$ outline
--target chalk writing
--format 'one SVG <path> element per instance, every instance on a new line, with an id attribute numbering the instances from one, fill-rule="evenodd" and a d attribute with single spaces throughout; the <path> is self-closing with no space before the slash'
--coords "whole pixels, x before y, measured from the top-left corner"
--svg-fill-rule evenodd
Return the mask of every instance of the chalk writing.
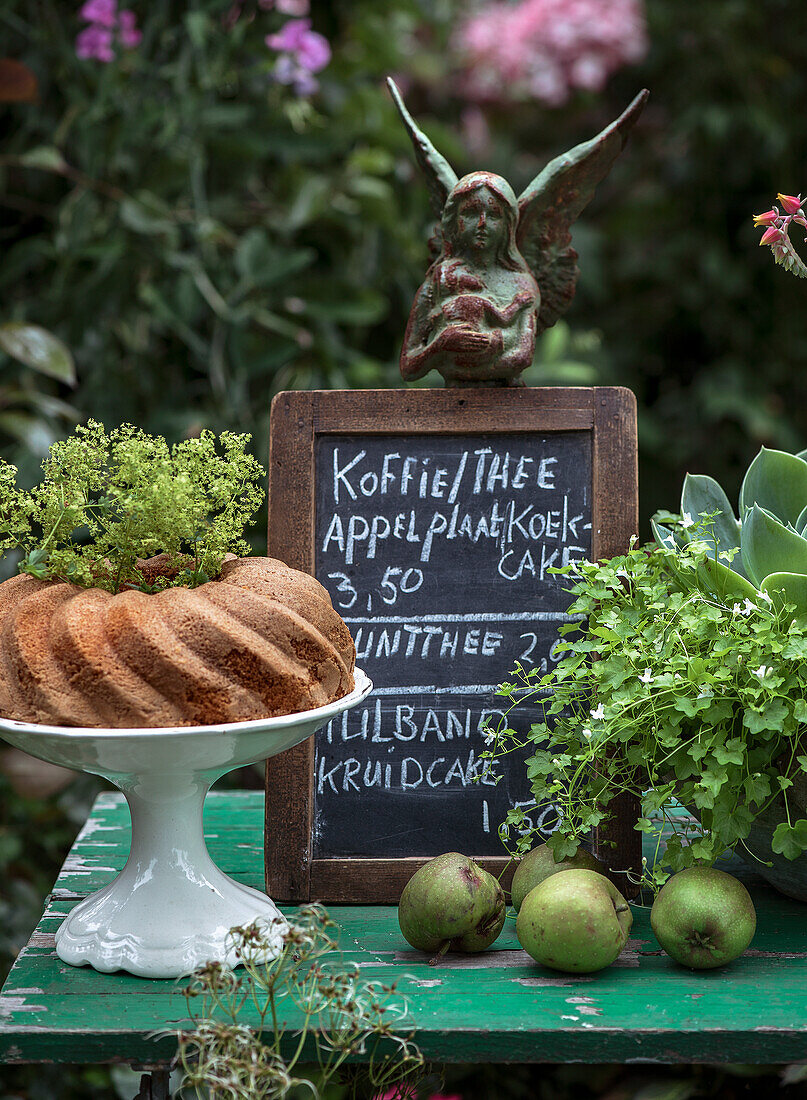
<path id="1" fill-rule="evenodd" d="M 314 858 L 337 855 L 393 857 L 457 849 L 480 856 L 503 853 L 495 830 L 510 805 L 530 802 L 523 761 L 515 761 L 498 783 L 481 758 L 488 719 L 498 720 L 504 702 L 495 695 L 496 685 L 507 678 L 516 660 L 545 672 L 557 659 L 558 628 L 568 620 L 568 598 L 550 569 L 589 555 L 591 544 L 591 437 L 585 432 L 486 436 L 320 436 L 316 453 L 316 573 L 353 632 L 359 665 L 373 678 L 377 689 L 366 704 L 337 718 L 316 736 Z M 538 708 L 521 708 L 518 719 L 523 727 L 538 718 Z M 549 807 L 532 812 L 547 825 L 555 811 Z"/>

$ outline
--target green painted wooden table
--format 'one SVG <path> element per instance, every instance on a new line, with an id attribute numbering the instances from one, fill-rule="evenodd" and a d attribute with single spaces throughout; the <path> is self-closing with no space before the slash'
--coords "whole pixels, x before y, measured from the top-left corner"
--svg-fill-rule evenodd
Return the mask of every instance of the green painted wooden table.
<path id="1" fill-rule="evenodd" d="M 437 967 L 429 967 L 423 954 L 411 951 L 399 932 L 394 907 L 332 907 L 345 957 L 360 964 L 363 976 L 387 981 L 398 976 L 409 998 L 420 1047 L 429 1060 L 471 1062 L 700 1062 L 787 1063 L 807 1061 L 807 908 L 755 884 L 759 930 L 750 950 L 728 969 L 702 973 L 684 971 L 657 950 L 646 910 L 636 910 L 633 936 L 616 965 L 593 976 L 565 976 L 537 967 L 518 946 L 512 918 L 494 948 L 476 957 L 446 956 Z M 188 1023 L 180 983 L 103 974 L 62 964 L 54 952 L 54 933 L 64 915 L 87 894 L 106 884 L 125 862 L 129 841 L 129 815 L 121 795 L 100 795 L 59 876 L 38 927 L 20 955 L 0 995 L 0 1063 L 99 1063 L 120 1061 L 155 1067 L 170 1061 L 176 1041 L 151 1037 L 156 1030 Z M 210 851 L 217 863 L 235 878 L 258 888 L 263 884 L 263 798 L 259 792 L 223 792 L 209 795 L 204 818 Z"/>

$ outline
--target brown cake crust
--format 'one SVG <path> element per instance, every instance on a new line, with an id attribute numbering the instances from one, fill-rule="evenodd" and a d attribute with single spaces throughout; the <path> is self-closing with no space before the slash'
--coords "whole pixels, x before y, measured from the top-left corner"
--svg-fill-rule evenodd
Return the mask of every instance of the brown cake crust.
<path id="1" fill-rule="evenodd" d="M 61 726 L 144 728 L 216 724 L 294 713 L 332 702 L 354 689 L 355 646 L 346 626 L 333 607 L 326 589 L 313 578 L 272 558 L 252 557 L 225 561 L 220 577 L 194 589 L 172 588 L 152 594 L 130 589 L 118 594 L 20 575 L 0 584 L 0 716 L 21 721 Z"/>

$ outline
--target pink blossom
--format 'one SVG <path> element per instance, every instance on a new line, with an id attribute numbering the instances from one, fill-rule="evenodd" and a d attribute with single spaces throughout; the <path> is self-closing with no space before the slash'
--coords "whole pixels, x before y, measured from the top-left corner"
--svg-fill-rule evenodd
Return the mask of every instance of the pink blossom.
<path id="1" fill-rule="evenodd" d="M 777 208 L 773 208 L 759 215 L 754 215 L 753 217 L 755 228 L 766 224 L 766 226 L 774 224 L 780 216 Z"/>
<path id="2" fill-rule="evenodd" d="M 771 226 L 765 230 L 759 242 L 760 246 L 776 243 L 781 243 L 783 236 L 783 232 L 781 228 L 775 226 Z"/>
<path id="3" fill-rule="evenodd" d="M 326 67 L 331 58 L 331 50 L 328 41 L 321 35 L 316 32 L 311 32 L 305 36 L 298 49 L 297 57 L 301 66 L 311 72 L 317 72 Z"/>
<path id="4" fill-rule="evenodd" d="M 122 46 L 127 49 L 135 48 L 139 44 L 142 39 L 142 33 L 136 26 L 136 17 L 133 11 L 124 9 L 120 11 L 118 25 L 118 38 Z"/>
<path id="5" fill-rule="evenodd" d="M 80 32 L 75 41 L 76 56 L 82 59 L 91 59 L 108 63 L 114 61 L 116 56 L 113 45 L 117 44 L 124 49 L 132 49 L 138 46 L 142 39 L 142 32 L 136 27 L 136 14 L 129 9 L 117 10 L 117 0 L 87 0 L 80 10 L 79 16 L 91 24 Z"/>
<path id="6" fill-rule="evenodd" d="M 107 63 L 115 60 L 115 55 L 112 46 L 113 31 L 100 24 L 92 24 L 80 32 L 76 39 L 75 46 L 76 54 L 79 59 L 92 59 Z"/>
<path id="7" fill-rule="evenodd" d="M 800 196 L 787 195 L 779 193 L 776 198 L 782 205 L 787 214 L 797 214 L 801 208 L 802 202 Z"/>
<path id="8" fill-rule="evenodd" d="M 312 74 L 324 68 L 331 59 L 331 48 L 326 38 L 311 29 L 311 19 L 289 20 L 278 33 L 266 36 L 265 41 L 268 47 L 280 53 L 274 71 L 274 77 L 279 83 L 293 85 L 298 95 L 304 96 L 312 94 L 320 87 Z"/>
<path id="9" fill-rule="evenodd" d="M 97 24 L 103 27 L 114 28 L 117 17 L 117 0 L 86 0 L 79 12 L 79 17 L 88 22 Z"/>
<path id="10" fill-rule="evenodd" d="M 600 91 L 611 73 L 626 63 L 638 61 L 648 48 L 642 0 L 515 0 L 489 0 L 459 27 L 453 43 L 464 65 L 464 93 L 478 102 L 493 101 L 504 102 L 535 98 L 551 106 L 564 103 L 574 89 Z"/>
<path id="11" fill-rule="evenodd" d="M 306 34 L 310 33 L 311 19 L 295 19 L 287 21 L 278 33 L 266 36 L 265 42 L 268 47 L 277 51 L 296 52 L 300 46 Z"/>

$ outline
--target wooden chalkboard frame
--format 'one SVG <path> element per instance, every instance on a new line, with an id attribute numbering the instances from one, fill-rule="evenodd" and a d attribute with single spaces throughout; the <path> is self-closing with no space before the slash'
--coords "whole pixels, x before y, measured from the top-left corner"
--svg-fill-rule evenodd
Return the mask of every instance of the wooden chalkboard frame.
<path id="1" fill-rule="evenodd" d="M 630 537 L 638 531 L 638 493 L 636 403 L 632 391 L 621 387 L 565 388 L 536 388 L 292 391 L 279 393 L 272 402 L 270 432 L 268 554 L 313 575 L 315 504 L 314 463 L 317 437 L 324 434 L 399 435 L 590 431 L 592 439 L 592 555 L 595 560 L 626 552 Z M 411 874 L 430 857 L 313 859 L 314 769 L 314 738 L 266 761 L 266 889 L 279 901 L 319 900 L 326 903 L 396 903 Z M 617 846 L 603 848 L 604 833 L 594 839 L 602 857 L 617 871 L 640 865 L 640 835 L 634 828 L 638 809 L 632 800 L 623 799 L 606 837 Z M 486 857 L 478 861 L 494 874 L 501 874 L 507 858 Z"/>

